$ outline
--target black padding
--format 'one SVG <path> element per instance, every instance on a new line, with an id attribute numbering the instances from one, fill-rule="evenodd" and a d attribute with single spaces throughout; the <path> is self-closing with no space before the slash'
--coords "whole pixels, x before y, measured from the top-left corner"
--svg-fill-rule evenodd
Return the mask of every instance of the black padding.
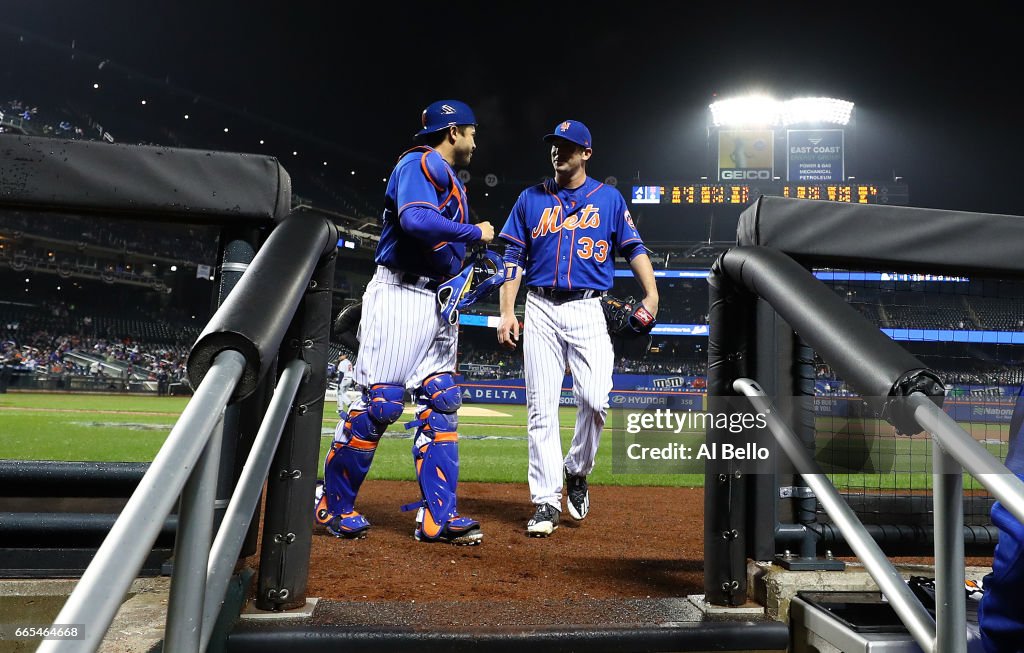
<path id="1" fill-rule="evenodd" d="M 199 336 L 187 359 L 187 376 L 193 388 L 197 388 L 208 372 L 218 354 L 227 349 L 239 351 L 247 359 L 245 368 L 231 401 L 241 400 L 253 392 L 277 355 L 284 335 L 304 294 L 321 257 L 334 255 L 338 236 L 337 227 L 331 222 L 314 214 L 294 213 L 275 228 L 240 279 Z"/>
<path id="2" fill-rule="evenodd" d="M 11 497 L 127 497 L 131 495 L 149 467 L 150 463 L 54 461 L 11 460 L 0 460 L 0 496 Z"/>
<path id="3" fill-rule="evenodd" d="M 564 653 L 584 651 L 590 653 L 684 651 L 783 651 L 789 647 L 789 624 L 777 621 L 711 621 L 674 623 L 666 625 L 610 628 L 601 626 L 571 627 L 529 627 L 487 628 L 470 631 L 433 632 L 411 627 L 407 629 L 382 629 L 291 625 L 256 626 L 243 620 L 229 636 L 226 650 L 230 653 L 277 653 L 283 650 L 293 653 L 312 653 L 334 651 L 381 653 L 395 651 L 415 651 L 419 653 L 473 651 L 520 653 L 525 650 L 535 653 Z"/>
<path id="4" fill-rule="evenodd" d="M 737 244 L 766 246 L 782 250 L 802 263 L 819 267 L 851 268 L 858 270 L 896 270 L 964 275 L 996 272 L 1001 277 L 1024 275 L 1024 258 L 1019 254 L 1024 229 L 1024 217 L 900 206 L 852 204 L 829 201 L 762 196 L 740 215 L 737 230 Z"/>
<path id="5" fill-rule="evenodd" d="M 63 548 L 100 547 L 120 515 L 115 513 L 16 512 L 0 512 L 0 539 L 6 547 L 44 547 Z M 177 514 L 166 517 L 153 547 L 173 547 L 177 526 Z"/>
<path id="6" fill-rule="evenodd" d="M 275 158 L 261 155 L 156 146 L 134 145 L 2 134 L 0 138 L 0 205 L 40 210 L 80 213 L 98 213 L 108 216 L 133 216 L 192 224 L 265 221 L 278 221 L 289 215 L 291 200 L 291 183 L 289 175 Z"/>

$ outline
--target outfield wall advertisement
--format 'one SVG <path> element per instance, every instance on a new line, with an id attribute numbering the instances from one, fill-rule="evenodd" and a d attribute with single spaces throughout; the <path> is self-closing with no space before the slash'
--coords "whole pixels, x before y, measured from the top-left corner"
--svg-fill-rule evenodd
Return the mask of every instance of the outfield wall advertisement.
<path id="1" fill-rule="evenodd" d="M 697 411 L 705 410 L 704 377 L 680 375 L 642 375 L 618 374 L 613 376 L 613 389 L 608 398 L 611 408 L 668 408 Z M 981 386 L 956 384 L 951 386 L 944 403 L 945 411 L 958 422 L 1009 424 L 1020 386 Z M 482 381 L 465 380 L 459 377 L 464 403 L 526 404 L 525 380 L 520 378 Z M 814 398 L 814 411 L 819 416 L 844 417 L 869 417 L 859 396 L 835 393 L 833 387 L 836 382 L 819 381 L 815 383 L 817 394 Z M 563 378 L 560 405 L 575 406 L 572 388 L 572 376 Z"/>
<path id="2" fill-rule="evenodd" d="M 672 408 L 680 410 L 704 410 L 703 377 L 676 375 L 624 375 L 613 375 L 613 389 L 608 399 L 612 408 Z M 483 381 L 459 380 L 464 403 L 526 404 L 525 379 L 502 379 Z M 560 401 L 560 405 L 575 406 L 572 388 L 572 376 L 566 376 L 563 380 Z"/>

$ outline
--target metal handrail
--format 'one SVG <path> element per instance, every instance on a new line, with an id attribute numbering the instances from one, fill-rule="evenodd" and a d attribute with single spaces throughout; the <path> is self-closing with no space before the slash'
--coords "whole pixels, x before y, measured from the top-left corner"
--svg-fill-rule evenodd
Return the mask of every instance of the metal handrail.
<path id="1" fill-rule="evenodd" d="M 1018 520 L 1024 523 L 1024 482 L 1015 475 L 998 459 L 962 428 L 946 413 L 927 398 L 921 395 L 913 394 L 906 399 L 918 424 L 930 433 L 942 444 L 944 449 L 954 458 L 973 476 Z"/>
<path id="2" fill-rule="evenodd" d="M 287 365 L 279 381 L 250 451 L 211 548 L 206 575 L 206 589 L 202 612 L 200 652 L 207 651 L 217 617 L 223 604 L 226 590 L 242 548 L 287 419 L 297 392 L 308 366 L 302 359 L 295 359 Z"/>
<path id="3" fill-rule="evenodd" d="M 750 398 L 756 409 L 765 416 L 768 427 L 797 470 L 814 470 L 801 472 L 802 476 L 845 537 L 856 556 L 864 563 L 865 567 L 919 646 L 927 653 L 936 652 L 936 622 L 860 522 L 858 518 L 789 427 L 779 416 L 765 393 L 753 380 L 742 378 L 734 381 L 734 389 Z"/>
<path id="4" fill-rule="evenodd" d="M 55 620 L 54 624 L 77 624 L 83 639 L 44 640 L 36 653 L 52 653 L 94 651 L 99 647 L 124 598 L 198 460 L 242 375 L 246 361 L 241 353 L 229 349 L 219 353 L 148 469 Z"/>
<path id="5" fill-rule="evenodd" d="M 933 619 L 868 533 L 855 514 L 785 422 L 778 417 L 768 397 L 756 383 L 749 379 L 736 379 L 733 384 L 734 389 L 750 398 L 756 409 L 765 415 L 768 427 L 798 470 L 811 470 L 801 474 L 840 530 L 920 647 L 928 653 L 964 653 L 966 649 L 966 602 L 964 580 L 962 481 L 964 468 L 1002 503 L 1012 515 L 1024 523 L 1024 483 L 927 396 L 916 392 L 903 399 L 912 410 L 914 421 L 933 436 L 933 498 L 935 521 L 936 618 Z"/>
<path id="6" fill-rule="evenodd" d="M 217 422 L 212 427 L 200 426 L 199 432 L 207 431 L 206 438 L 198 438 L 203 450 L 194 467 L 183 466 L 194 470 L 173 487 L 166 485 L 167 495 L 174 497 L 180 489 L 182 499 L 175 568 L 168 605 L 163 649 L 170 651 L 207 651 L 230 578 L 241 551 L 268 472 L 298 391 L 309 365 L 300 358 L 288 363 L 269 404 L 243 470 L 215 536 L 212 532 L 212 494 L 216 481 L 218 439 L 221 435 L 223 408 L 235 385 L 215 376 L 212 381 L 225 393 L 223 400 L 208 402 L 210 408 L 221 405 L 214 415 Z M 95 651 L 114 618 L 122 597 L 141 566 L 141 560 L 136 567 L 122 565 L 121 592 L 107 584 L 100 589 L 113 599 L 112 605 L 94 613 L 61 611 L 54 623 L 83 623 L 87 638 L 69 643 L 53 642 L 51 647 L 40 647 L 39 651 Z M 81 603 L 92 604 L 100 590 L 89 590 L 96 583 L 86 582 L 84 574 L 73 594 L 84 593 Z M 184 411 L 151 467 L 167 456 L 163 449 L 176 446 L 171 442 L 185 418 Z M 204 391 L 205 381 L 185 408 L 185 412 L 197 412 L 189 409 Z M 133 494 L 129 502 L 147 503 Z M 128 523 L 123 530 L 137 533 Z M 223 362 L 218 354 L 215 367 Z M 234 384 L 243 370 L 240 365 Z M 138 542 L 144 545 L 147 540 L 143 536 Z M 212 366 L 208 378 L 216 374 Z M 97 575 L 87 568 L 86 574 Z"/>

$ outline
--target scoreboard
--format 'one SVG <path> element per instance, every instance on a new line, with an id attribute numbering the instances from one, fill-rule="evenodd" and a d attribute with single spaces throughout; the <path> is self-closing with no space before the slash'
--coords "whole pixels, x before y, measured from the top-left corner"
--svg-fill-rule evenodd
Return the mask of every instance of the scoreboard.
<path id="1" fill-rule="evenodd" d="M 758 182 L 742 184 L 738 183 L 717 183 L 704 181 L 674 185 L 633 186 L 631 204 L 722 205 L 745 205 L 764 195 L 865 204 L 908 205 L 908 189 L 906 184 L 888 183 L 860 183 L 850 182 L 808 183 Z"/>

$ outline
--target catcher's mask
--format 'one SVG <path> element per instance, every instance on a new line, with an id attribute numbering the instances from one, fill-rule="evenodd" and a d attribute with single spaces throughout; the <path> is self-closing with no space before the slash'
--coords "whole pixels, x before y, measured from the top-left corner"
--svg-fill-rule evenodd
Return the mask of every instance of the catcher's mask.
<path id="1" fill-rule="evenodd" d="M 502 257 L 493 251 L 483 249 L 475 254 L 459 273 L 451 279 L 440 284 L 437 291 L 437 299 L 442 317 L 451 325 L 457 324 L 460 310 L 484 298 L 501 285 L 505 279 L 504 263 Z"/>

